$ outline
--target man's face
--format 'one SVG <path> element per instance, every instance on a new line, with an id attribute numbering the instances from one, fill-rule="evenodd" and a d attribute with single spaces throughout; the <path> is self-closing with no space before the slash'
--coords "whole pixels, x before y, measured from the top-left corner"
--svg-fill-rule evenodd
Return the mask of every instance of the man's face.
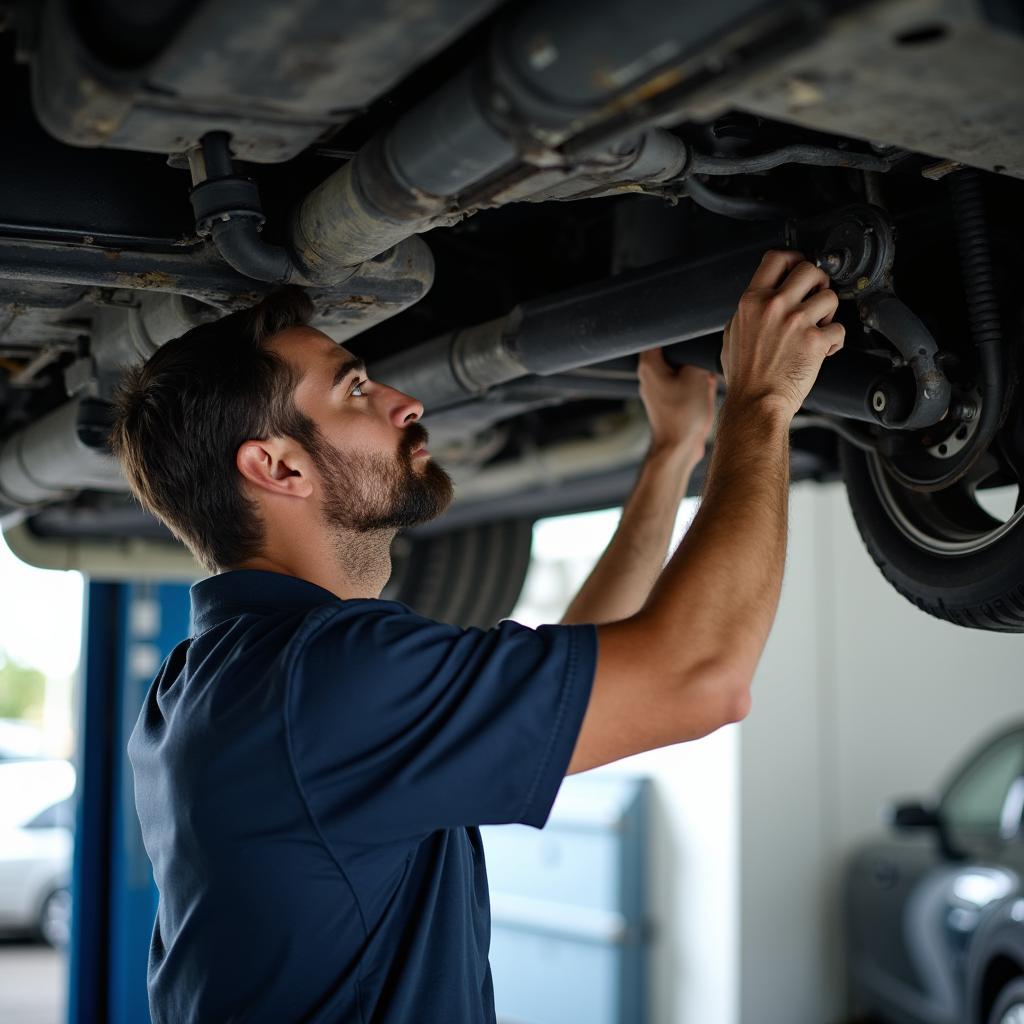
<path id="1" fill-rule="evenodd" d="M 329 526 L 350 530 L 402 529 L 434 519 L 448 508 L 453 496 L 453 483 L 447 473 L 427 454 L 413 454 L 427 444 L 428 434 L 418 421 L 424 410 L 418 401 L 386 385 L 368 379 L 364 368 L 345 366 L 356 358 L 321 332 L 309 327 L 296 327 L 281 333 L 267 345 L 296 369 L 299 381 L 294 396 L 296 407 L 317 425 L 323 443 L 311 452 L 322 480 L 322 513 Z"/>

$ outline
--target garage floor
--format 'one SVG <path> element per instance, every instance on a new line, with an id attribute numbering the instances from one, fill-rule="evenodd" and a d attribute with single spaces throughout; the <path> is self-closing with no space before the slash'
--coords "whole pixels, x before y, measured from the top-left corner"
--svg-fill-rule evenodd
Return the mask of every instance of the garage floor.
<path id="1" fill-rule="evenodd" d="M 44 944 L 10 940 L 0 940 L 0 1020 L 7 1024 L 64 1024 L 66 1016 L 67 971 L 67 956 Z"/>

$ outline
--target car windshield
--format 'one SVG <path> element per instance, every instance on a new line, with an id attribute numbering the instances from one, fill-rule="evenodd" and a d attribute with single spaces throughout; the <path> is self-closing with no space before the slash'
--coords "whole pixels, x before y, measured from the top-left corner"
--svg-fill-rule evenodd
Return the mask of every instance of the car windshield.
<path id="1" fill-rule="evenodd" d="M 950 827 L 970 831 L 994 832 L 1000 829 L 1008 795 L 1015 782 L 1024 776 L 1024 730 L 1015 730 L 992 743 L 964 768 L 948 789 L 941 802 L 940 809 L 943 818 Z"/>

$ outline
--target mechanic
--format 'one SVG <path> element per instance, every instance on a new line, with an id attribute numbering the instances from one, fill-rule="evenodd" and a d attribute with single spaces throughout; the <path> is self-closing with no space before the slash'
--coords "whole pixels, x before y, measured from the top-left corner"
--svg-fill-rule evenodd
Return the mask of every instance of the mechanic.
<path id="1" fill-rule="evenodd" d="M 163 346 L 123 381 L 111 442 L 136 495 L 213 573 L 192 587 L 192 636 L 175 646 L 153 682 L 128 744 L 138 813 L 160 896 L 147 966 L 150 1006 L 156 1024 L 227 1021 L 494 1024 L 488 891 L 479 824 L 516 822 L 543 828 L 563 777 L 639 752 L 701 737 L 748 714 L 752 678 L 777 608 L 784 562 L 789 479 L 788 430 L 825 357 L 843 346 L 843 327 L 831 321 L 838 302 L 825 273 L 792 251 L 766 253 L 724 334 L 722 359 L 727 388 L 699 513 L 664 570 L 667 545 L 689 472 L 702 456 L 713 416 L 714 378 L 700 369 L 671 369 L 657 348 L 640 355 L 638 374 L 652 440 L 616 534 L 561 623 L 532 629 L 507 619 L 488 630 L 443 625 L 379 596 L 390 575 L 390 544 L 396 531 L 441 515 L 452 499 L 452 480 L 427 454 L 420 402 L 366 376 L 360 361 L 308 324 L 312 304 L 298 288 L 278 291 L 255 307 L 201 326 Z"/>

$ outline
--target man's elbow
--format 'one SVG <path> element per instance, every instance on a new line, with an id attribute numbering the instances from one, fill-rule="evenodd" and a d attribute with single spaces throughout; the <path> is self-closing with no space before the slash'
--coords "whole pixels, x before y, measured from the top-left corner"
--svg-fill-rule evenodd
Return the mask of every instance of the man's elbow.
<path id="1" fill-rule="evenodd" d="M 751 673 L 737 667 L 733 660 L 728 659 L 724 662 L 715 662 L 713 667 L 708 667 L 703 671 L 705 692 L 714 693 L 718 699 L 713 702 L 716 707 L 717 728 L 725 725 L 737 723 L 746 718 L 752 707 L 751 686 Z"/>
<path id="2" fill-rule="evenodd" d="M 752 708 L 752 699 L 749 685 L 733 695 L 726 708 L 725 722 L 722 724 L 736 724 L 746 718 Z"/>

